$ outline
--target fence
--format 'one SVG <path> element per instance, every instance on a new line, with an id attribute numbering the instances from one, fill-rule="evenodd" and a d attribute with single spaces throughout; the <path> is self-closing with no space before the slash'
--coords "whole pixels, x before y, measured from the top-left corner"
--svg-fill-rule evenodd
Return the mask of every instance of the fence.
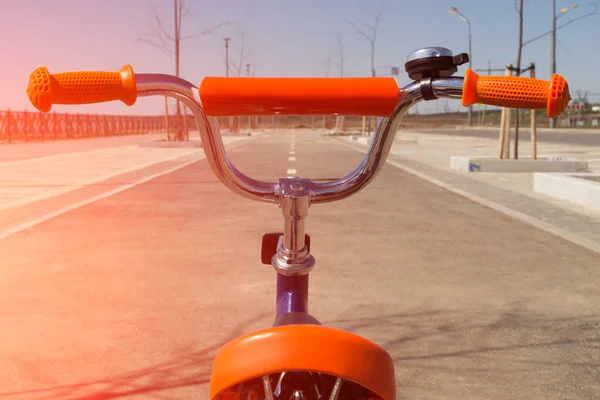
<path id="1" fill-rule="evenodd" d="M 166 132 L 166 123 L 165 116 L 132 116 L 91 114 L 47 113 L 5 110 L 0 112 L 0 143 L 30 142 L 99 137 L 122 135 L 130 135 Z M 260 116 L 256 117 L 240 117 L 237 121 L 239 129 L 244 130 L 250 128 L 297 128 L 302 127 L 327 128 L 332 129 L 335 125 L 335 116 L 320 117 L 300 116 Z M 175 115 L 170 115 L 168 125 L 169 131 L 174 132 L 177 126 L 177 119 Z M 226 117 L 219 117 L 219 126 L 223 129 L 228 129 L 230 121 L 235 121 Z M 188 115 L 187 127 L 191 130 L 196 130 L 196 125 L 192 116 Z M 359 125 L 359 119 L 350 122 L 346 116 L 346 126 Z"/>
<path id="2" fill-rule="evenodd" d="M 36 141 L 56 140 L 107 136 L 141 134 L 165 132 L 165 116 L 135 116 L 61 113 L 19 112 L 7 110 L 8 111 L 0 111 L 0 142 L 6 143 Z"/>
<path id="3" fill-rule="evenodd" d="M 135 116 L 84 114 L 22 112 L 8 111 L 0 111 L 0 143 L 28 142 L 122 135 L 130 135 L 166 132 L 165 116 Z M 333 130 L 336 126 L 336 116 L 257 116 L 251 117 L 243 116 L 236 119 L 219 116 L 218 121 L 221 130 L 228 130 L 230 122 L 238 125 L 238 130 L 257 129 L 324 128 Z M 408 128 L 445 127 L 465 124 L 466 117 L 464 113 L 452 113 L 448 114 L 420 115 L 407 115 L 402 122 L 402 127 Z M 584 115 L 571 115 L 570 110 L 563 114 L 558 126 L 587 127 L 596 128 L 600 126 L 600 114 Z M 346 116 L 342 119 L 344 131 L 360 131 L 362 127 L 362 117 Z M 489 126 L 500 125 L 500 111 L 487 111 L 485 125 Z M 168 125 L 169 131 L 174 132 L 177 126 L 177 118 L 171 114 Z M 547 118 L 539 112 L 537 125 L 543 127 L 548 125 Z M 187 127 L 192 131 L 197 129 L 192 116 L 188 114 Z"/>
<path id="4" fill-rule="evenodd" d="M 336 116 L 332 115 L 322 116 L 288 115 L 280 116 L 242 116 L 238 118 L 218 117 L 218 122 L 220 129 L 228 130 L 230 125 L 238 127 L 238 130 L 255 129 L 282 129 L 303 128 L 318 129 L 322 128 L 327 129 L 334 129 L 336 126 Z M 362 116 L 343 116 L 343 125 L 345 130 L 360 130 L 362 126 Z M 372 118 L 372 126 L 374 126 L 375 118 Z M 191 124 L 195 123 L 192 120 Z"/>

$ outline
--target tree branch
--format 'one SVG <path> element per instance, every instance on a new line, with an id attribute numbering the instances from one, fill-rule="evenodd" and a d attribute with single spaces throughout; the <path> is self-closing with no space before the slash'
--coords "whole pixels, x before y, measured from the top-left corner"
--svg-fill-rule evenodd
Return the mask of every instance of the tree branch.
<path id="1" fill-rule="evenodd" d="M 231 25 L 237 23 L 234 21 L 227 21 L 218 24 L 208 29 L 197 34 L 192 35 L 188 35 L 181 37 L 181 41 L 188 39 L 202 36 L 213 33 L 214 32 L 218 29 L 225 26 Z"/>
<path id="2" fill-rule="evenodd" d="M 362 21 L 358 20 L 360 21 L 356 21 L 356 23 L 361 25 L 365 28 L 371 31 L 374 31 L 375 28 L 371 25 L 367 24 L 366 22 Z"/>
<path id="3" fill-rule="evenodd" d="M 357 33 L 358 33 L 364 37 L 370 42 L 374 41 L 373 40 L 370 36 L 365 33 L 356 23 L 345 18 L 342 18 L 343 22 L 344 21 L 353 27 Z"/>
<path id="4" fill-rule="evenodd" d="M 377 35 L 377 32 L 378 30 L 381 17 L 382 14 L 386 6 L 386 4 L 385 2 L 375 16 L 375 22 L 373 30 L 373 40 L 375 40 Z"/>
<path id="5" fill-rule="evenodd" d="M 152 45 L 162 51 L 166 54 L 172 59 L 174 59 L 173 49 L 168 47 L 163 44 L 159 44 L 150 40 L 143 38 L 138 38 L 138 40 Z"/>
<path id="6" fill-rule="evenodd" d="M 191 4 L 184 0 L 180 0 L 181 7 L 182 11 L 182 16 L 187 16 L 190 14 L 191 10 Z"/>
<path id="7" fill-rule="evenodd" d="M 167 32 L 164 28 L 161 20 L 156 10 L 156 7 L 153 8 L 153 9 L 158 28 L 159 28 L 160 34 L 164 35 L 168 40 L 173 41 L 175 40 L 175 38 L 169 34 Z"/>
<path id="8" fill-rule="evenodd" d="M 559 39 L 556 39 L 557 42 L 569 56 L 574 57 L 569 51 L 562 43 Z"/>
<path id="9" fill-rule="evenodd" d="M 338 50 L 339 61 L 338 65 L 340 68 L 340 76 L 343 77 L 344 75 L 344 62 L 346 58 L 344 50 L 343 40 L 339 34 L 335 34 L 338 44 L 337 48 Z"/>

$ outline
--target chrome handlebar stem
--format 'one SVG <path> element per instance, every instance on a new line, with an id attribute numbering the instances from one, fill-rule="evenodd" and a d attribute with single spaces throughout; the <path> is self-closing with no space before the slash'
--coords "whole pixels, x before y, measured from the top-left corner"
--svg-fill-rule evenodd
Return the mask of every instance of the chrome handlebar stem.
<path id="1" fill-rule="evenodd" d="M 200 136 L 207 159 L 215 175 L 231 190 L 253 200 L 279 204 L 281 196 L 281 187 L 279 182 L 262 182 L 249 177 L 237 169 L 227 158 L 216 118 L 209 118 L 204 112 L 197 87 L 187 81 L 170 75 L 158 74 L 136 74 L 138 97 L 159 95 L 172 97 L 183 102 L 191 111 L 197 123 Z M 388 118 L 380 118 L 368 152 L 359 166 L 347 176 L 328 182 L 309 182 L 310 204 L 330 202 L 348 197 L 364 188 L 372 181 L 383 166 L 391 148 L 399 124 L 408 109 L 424 99 L 422 89 L 423 82 L 413 82 L 400 89 L 400 100 L 393 114 Z M 430 90 L 437 98 L 462 98 L 463 77 L 449 77 L 430 80 Z"/>
<path id="2" fill-rule="evenodd" d="M 138 96 L 169 96 L 181 101 L 189 107 L 197 123 L 203 148 L 210 166 L 217 178 L 233 191 L 246 197 L 256 200 L 273 203 L 279 203 L 279 183 L 264 182 L 252 179 L 238 170 L 229 160 L 226 155 L 223 142 L 221 138 L 216 118 L 210 118 L 204 113 L 199 96 L 198 88 L 186 80 L 169 75 L 161 74 L 136 74 L 137 90 Z"/>

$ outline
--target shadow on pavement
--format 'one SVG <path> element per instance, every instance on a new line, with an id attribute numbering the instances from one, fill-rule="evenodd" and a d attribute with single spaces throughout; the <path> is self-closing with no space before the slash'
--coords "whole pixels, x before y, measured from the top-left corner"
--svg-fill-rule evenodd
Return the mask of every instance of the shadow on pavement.
<path id="1" fill-rule="evenodd" d="M 210 378 L 212 363 L 217 350 L 227 342 L 245 333 L 248 324 L 268 318 L 272 318 L 272 313 L 264 313 L 248 319 L 237 324 L 228 337 L 218 344 L 203 348 L 198 348 L 194 346 L 179 349 L 170 360 L 130 372 L 102 378 L 95 380 L 34 390 L 13 392 L 0 392 L 0 398 L 34 398 L 38 400 L 103 400 L 123 398 L 143 394 L 154 394 L 156 398 L 166 398 L 159 393 L 165 390 L 207 384 Z"/>
<path id="2" fill-rule="evenodd" d="M 511 398 L 515 393 L 533 398 L 593 398 L 600 395 L 600 315 L 551 314 L 534 311 L 523 302 L 517 302 L 504 306 L 466 310 L 425 310 L 418 312 L 385 313 L 367 305 L 356 314 L 373 316 L 323 321 L 328 325 L 353 332 L 372 340 L 388 351 L 395 362 L 398 389 L 409 398 L 427 398 L 445 392 L 448 398 Z"/>

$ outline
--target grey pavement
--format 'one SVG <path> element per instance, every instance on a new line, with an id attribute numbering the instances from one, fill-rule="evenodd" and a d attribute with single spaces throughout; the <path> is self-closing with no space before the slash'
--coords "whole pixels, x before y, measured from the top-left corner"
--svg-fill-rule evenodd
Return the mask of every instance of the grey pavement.
<path id="1" fill-rule="evenodd" d="M 591 129 L 538 129 L 536 134 L 538 142 L 600 146 L 600 128 L 595 130 Z M 498 138 L 499 134 L 499 127 L 491 128 L 467 128 L 460 127 L 453 129 L 420 129 L 415 131 L 425 134 L 443 135 L 472 137 L 489 138 Z M 531 134 L 530 129 L 521 127 L 519 131 L 520 140 L 519 145 L 528 146 Z M 514 139 L 514 127 L 512 133 Z M 525 152 L 529 151 L 526 148 Z"/>
<path id="2" fill-rule="evenodd" d="M 451 156 L 478 156 L 497 157 L 498 140 L 484 137 L 455 136 L 441 133 L 414 131 L 400 131 L 390 153 L 389 162 L 406 171 L 496 210 L 553 233 L 600 253 L 600 212 L 535 192 L 533 188 L 533 173 L 467 173 L 451 170 L 449 161 Z M 538 157 L 543 158 L 558 155 L 566 159 L 586 161 L 592 173 L 600 173 L 600 143 L 596 146 L 563 143 L 541 142 L 538 145 Z M 362 145 L 353 140 L 344 140 L 366 152 L 367 146 L 367 138 L 361 138 Z M 530 148 L 522 147 L 522 156 L 529 156 Z"/>
<path id="3" fill-rule="evenodd" d="M 249 201 L 230 192 L 213 176 L 205 160 L 193 161 L 187 166 L 73 210 L 0 240 L 2 324 L 0 330 L 0 399 L 169 399 L 206 398 L 210 368 L 217 346 L 238 335 L 269 326 L 273 322 L 275 272 L 260 263 L 261 233 L 281 228 L 280 210 L 275 206 Z M 594 399 L 600 397 L 600 272 L 597 253 L 426 181 L 395 165 L 412 159 L 393 153 L 392 158 L 369 188 L 334 205 L 312 206 L 307 223 L 317 264 L 311 276 L 311 311 L 325 324 L 357 333 L 385 347 L 395 360 L 399 399 Z M 294 169 L 299 175 L 318 179 L 339 177 L 351 171 L 364 156 L 360 146 L 312 132 L 298 131 L 268 132 L 229 149 L 232 161 L 245 173 L 260 179 L 275 179 Z"/>

